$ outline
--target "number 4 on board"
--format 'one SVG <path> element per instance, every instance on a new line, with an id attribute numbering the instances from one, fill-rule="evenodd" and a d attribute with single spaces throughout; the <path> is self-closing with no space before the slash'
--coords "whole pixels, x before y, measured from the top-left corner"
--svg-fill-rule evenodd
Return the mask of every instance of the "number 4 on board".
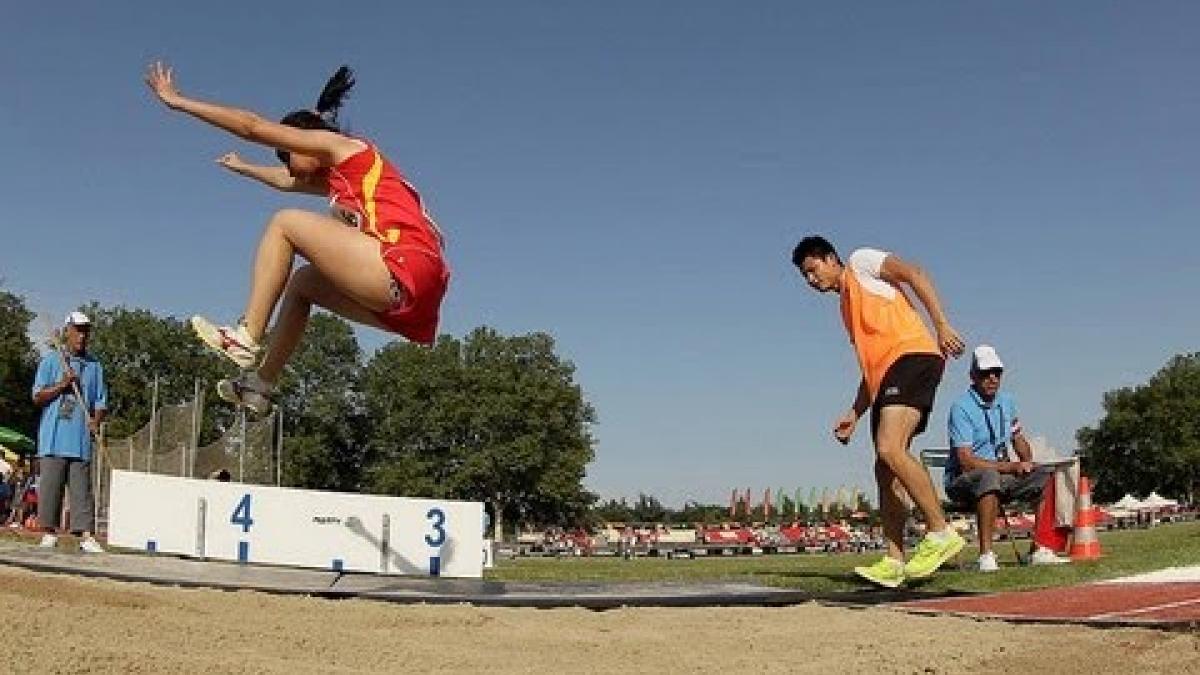
<path id="1" fill-rule="evenodd" d="M 253 523 L 251 516 L 251 493 L 246 493 L 235 508 L 231 517 L 230 522 L 235 525 L 241 525 L 243 533 L 248 532 Z"/>

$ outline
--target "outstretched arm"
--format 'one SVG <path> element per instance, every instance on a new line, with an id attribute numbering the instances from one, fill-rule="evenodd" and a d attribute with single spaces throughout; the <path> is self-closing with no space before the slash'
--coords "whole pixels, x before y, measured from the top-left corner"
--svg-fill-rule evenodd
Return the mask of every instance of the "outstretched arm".
<path id="1" fill-rule="evenodd" d="M 171 109 L 181 111 L 246 140 L 270 147 L 315 157 L 327 164 L 337 163 L 361 150 L 361 146 L 355 141 L 332 131 L 301 129 L 287 126 L 270 121 L 253 112 L 218 104 L 201 101 L 184 96 L 175 87 L 172 71 L 161 62 L 150 65 L 145 81 L 161 102 Z"/>
<path id="2" fill-rule="evenodd" d="M 965 345 L 960 335 L 950 324 L 943 310 L 935 288 L 930 278 L 919 266 L 907 262 L 894 255 L 888 255 L 881 266 L 880 275 L 883 279 L 895 284 L 906 284 L 914 291 L 934 324 L 939 346 L 944 355 L 957 357 L 963 353 Z"/>
<path id="3" fill-rule="evenodd" d="M 263 166 L 251 164 L 244 161 L 235 153 L 230 152 L 217 159 L 217 163 L 235 173 L 258 181 L 272 188 L 282 191 L 324 195 L 328 192 L 327 185 L 311 180 L 303 180 L 294 176 L 284 166 Z"/>

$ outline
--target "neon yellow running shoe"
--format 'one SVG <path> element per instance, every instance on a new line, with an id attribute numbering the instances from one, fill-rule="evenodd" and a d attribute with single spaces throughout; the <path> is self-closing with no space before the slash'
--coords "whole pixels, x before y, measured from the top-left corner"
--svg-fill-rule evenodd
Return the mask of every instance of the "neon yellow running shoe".
<path id="1" fill-rule="evenodd" d="M 896 588 L 905 582 L 905 566 L 903 562 L 889 556 L 885 556 L 871 566 L 859 566 L 854 568 L 854 572 L 859 576 L 877 585 L 887 588 Z"/>
<path id="2" fill-rule="evenodd" d="M 951 528 L 945 536 L 936 536 L 928 533 L 918 545 L 915 553 L 905 566 L 904 571 L 908 578 L 915 579 L 921 579 L 930 576 L 942 565 L 961 551 L 965 544 L 965 539 Z"/>

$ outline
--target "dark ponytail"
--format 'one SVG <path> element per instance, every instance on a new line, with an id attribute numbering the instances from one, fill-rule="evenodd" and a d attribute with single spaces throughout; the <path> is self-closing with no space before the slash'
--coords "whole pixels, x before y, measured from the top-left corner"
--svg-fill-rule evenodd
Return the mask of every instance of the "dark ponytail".
<path id="1" fill-rule="evenodd" d="M 355 84 L 353 72 L 348 66 L 342 65 L 327 82 L 320 95 L 315 110 L 336 129 L 338 113 L 346 97 Z"/>
<path id="2" fill-rule="evenodd" d="M 304 129 L 319 129 L 340 132 L 337 122 L 338 113 L 349 92 L 355 84 L 353 72 L 348 66 L 342 65 L 327 82 L 321 92 L 315 109 L 296 110 L 284 116 L 279 123 L 284 125 Z M 276 155 L 282 163 L 288 164 L 289 153 L 284 150 L 276 150 Z"/>
<path id="3" fill-rule="evenodd" d="M 304 129 L 321 129 L 340 132 L 337 122 L 338 113 L 355 82 L 353 71 L 347 66 L 342 65 L 328 80 L 321 92 L 314 110 L 310 109 L 293 111 L 282 118 L 281 124 Z"/>

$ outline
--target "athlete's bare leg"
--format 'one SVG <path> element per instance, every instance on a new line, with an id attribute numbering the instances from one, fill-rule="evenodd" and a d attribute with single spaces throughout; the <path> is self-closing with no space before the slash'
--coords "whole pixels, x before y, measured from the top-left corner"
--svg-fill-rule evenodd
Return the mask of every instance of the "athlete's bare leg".
<path id="1" fill-rule="evenodd" d="M 305 265 L 295 271 L 288 283 L 271 333 L 272 337 L 265 357 L 258 370 L 259 376 L 267 383 L 272 385 L 276 383 L 284 367 L 302 338 L 314 303 L 356 323 L 387 330 L 372 310 L 336 288 L 315 265 Z"/>
<path id="2" fill-rule="evenodd" d="M 916 459 L 909 454 L 909 448 L 922 414 L 920 410 L 903 405 L 887 405 L 880 410 L 875 442 L 878 461 L 882 462 L 913 500 L 924 516 L 928 532 L 939 532 L 946 529 L 947 523 L 935 490 L 928 474 Z M 883 491 L 881 488 L 881 508 Z"/>
<path id="3" fill-rule="evenodd" d="M 908 506 L 903 486 L 887 464 L 877 456 L 874 469 L 879 493 L 881 518 L 888 556 L 904 561 L 904 532 Z"/>
<path id="4" fill-rule="evenodd" d="M 246 329 L 252 339 L 261 342 L 268 322 L 291 274 L 294 256 L 299 255 L 307 259 L 336 293 L 325 297 L 331 303 L 359 314 L 384 311 L 393 303 L 391 275 L 381 256 L 377 240 L 328 216 L 295 209 L 285 209 L 276 213 L 268 223 L 259 244 L 254 264 L 250 295 L 243 315 Z M 305 291 L 310 300 L 316 300 L 317 289 L 305 286 Z M 296 317 L 294 309 L 289 321 L 294 324 Z M 355 311 L 352 306 L 360 307 L 364 312 Z"/>

